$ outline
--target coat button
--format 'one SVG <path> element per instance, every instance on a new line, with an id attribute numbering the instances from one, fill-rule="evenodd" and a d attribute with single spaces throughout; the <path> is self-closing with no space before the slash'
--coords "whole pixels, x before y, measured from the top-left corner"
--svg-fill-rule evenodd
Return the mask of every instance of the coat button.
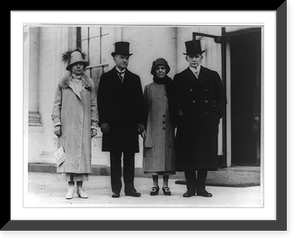
<path id="1" fill-rule="evenodd" d="M 164 127 L 161 129 L 165 130 L 167 128 Z"/>
<path id="2" fill-rule="evenodd" d="M 206 88 L 205 91 L 206 92 L 209 90 Z"/>
<path id="3" fill-rule="evenodd" d="M 203 101 L 206 103 L 208 103 L 208 100 Z"/>
<path id="4" fill-rule="evenodd" d="M 190 92 L 194 91 L 192 90 L 194 89 L 190 89 Z"/>
<path id="5" fill-rule="evenodd" d="M 192 100 L 192 103 L 196 103 L 196 101 L 194 100 Z"/>
<path id="6" fill-rule="evenodd" d="M 165 124 L 165 121 L 161 122 L 164 124 Z"/>

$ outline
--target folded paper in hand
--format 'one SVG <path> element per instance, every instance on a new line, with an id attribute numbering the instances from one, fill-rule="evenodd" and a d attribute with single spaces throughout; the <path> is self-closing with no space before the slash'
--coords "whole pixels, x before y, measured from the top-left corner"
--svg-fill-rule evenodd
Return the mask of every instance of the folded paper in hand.
<path id="1" fill-rule="evenodd" d="M 57 163 L 57 166 L 60 166 L 64 161 L 65 163 L 65 152 L 63 147 L 62 146 L 60 147 L 55 151 L 54 155 L 56 159 Z"/>

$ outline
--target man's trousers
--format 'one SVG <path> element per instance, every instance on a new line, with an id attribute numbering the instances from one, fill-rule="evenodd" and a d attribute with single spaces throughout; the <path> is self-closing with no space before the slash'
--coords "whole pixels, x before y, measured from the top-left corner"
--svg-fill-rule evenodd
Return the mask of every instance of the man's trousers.
<path id="1" fill-rule="evenodd" d="M 135 153 L 133 152 L 129 152 L 111 151 L 110 154 L 111 177 L 111 183 L 112 191 L 116 193 L 120 193 L 122 186 L 121 176 L 122 176 L 122 166 L 121 162 L 122 154 L 123 152 L 123 176 L 125 188 L 125 193 L 135 191 L 134 187 L 135 157 Z"/>
<path id="2" fill-rule="evenodd" d="M 205 186 L 207 175 L 207 171 L 206 169 L 202 169 L 200 170 L 191 170 L 185 171 L 185 176 L 187 183 L 187 187 L 188 191 L 194 192 L 197 191 L 201 191 L 205 190 Z"/>

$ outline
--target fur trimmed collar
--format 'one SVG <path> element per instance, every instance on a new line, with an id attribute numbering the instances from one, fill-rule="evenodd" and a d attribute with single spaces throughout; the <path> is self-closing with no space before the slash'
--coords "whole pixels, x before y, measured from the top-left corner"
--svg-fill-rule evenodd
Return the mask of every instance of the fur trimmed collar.
<path id="1" fill-rule="evenodd" d="M 93 80 L 84 73 L 83 74 L 81 78 L 83 86 L 84 84 L 85 89 L 92 90 L 94 88 L 94 84 Z M 60 80 L 59 84 L 61 88 L 65 89 L 69 87 L 71 79 L 72 79 L 71 74 L 71 72 L 67 72 L 69 73 L 67 74 Z"/>

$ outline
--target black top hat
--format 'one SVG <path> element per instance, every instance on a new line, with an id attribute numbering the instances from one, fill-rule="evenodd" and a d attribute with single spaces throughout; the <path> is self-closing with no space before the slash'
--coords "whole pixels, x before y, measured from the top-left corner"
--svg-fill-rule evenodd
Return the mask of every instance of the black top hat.
<path id="1" fill-rule="evenodd" d="M 121 42 L 117 42 L 113 45 L 115 45 L 115 51 L 111 53 L 112 56 L 116 56 L 114 55 L 118 54 L 126 56 L 130 56 L 133 55 L 129 53 L 129 43 L 127 42 L 119 41 Z"/>
<path id="2" fill-rule="evenodd" d="M 191 40 L 193 41 L 189 41 L 185 42 L 186 48 L 186 53 L 182 53 L 185 55 L 190 55 L 201 54 L 206 51 L 204 49 L 202 52 L 200 40 Z"/>

